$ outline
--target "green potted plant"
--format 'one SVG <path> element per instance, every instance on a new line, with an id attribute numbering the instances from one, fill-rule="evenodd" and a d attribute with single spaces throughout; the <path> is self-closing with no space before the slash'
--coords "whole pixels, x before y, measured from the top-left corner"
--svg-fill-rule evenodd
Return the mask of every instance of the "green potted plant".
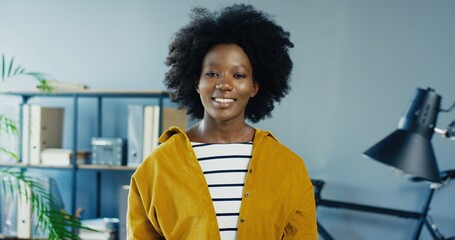
<path id="1" fill-rule="evenodd" d="M 26 175 L 21 171 L 14 167 L 0 167 L 0 172 L 2 189 L 5 194 L 9 194 L 31 202 L 32 212 L 36 213 L 39 230 L 48 234 L 48 239 L 80 239 L 77 233 L 77 229 L 87 229 L 92 230 L 82 225 L 79 218 L 66 213 L 63 209 L 61 209 L 56 197 L 43 188 L 39 180 Z M 33 77 L 37 82 L 38 87 L 41 91 L 51 93 L 52 89 L 47 83 L 47 75 L 37 72 L 31 72 L 20 66 L 15 66 L 14 57 L 8 61 L 2 53 L 1 70 L 1 83 L 15 76 L 24 75 Z M 0 114 L 0 135 L 9 135 L 14 136 L 18 141 L 19 137 L 19 132 L 15 121 L 5 116 Z M 14 151 L 0 145 L 0 151 L 18 162 L 18 154 Z"/>

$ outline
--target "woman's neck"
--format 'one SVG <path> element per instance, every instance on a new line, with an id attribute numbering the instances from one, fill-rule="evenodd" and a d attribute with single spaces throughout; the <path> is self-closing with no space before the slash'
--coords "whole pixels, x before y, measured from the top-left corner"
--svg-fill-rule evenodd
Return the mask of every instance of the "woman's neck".
<path id="1" fill-rule="evenodd" d="M 254 128 L 248 125 L 244 122 L 225 122 L 207 121 L 205 118 L 198 123 L 187 131 L 187 133 L 191 141 L 197 142 L 216 143 L 222 143 L 243 142 L 252 141 L 254 134 Z"/>

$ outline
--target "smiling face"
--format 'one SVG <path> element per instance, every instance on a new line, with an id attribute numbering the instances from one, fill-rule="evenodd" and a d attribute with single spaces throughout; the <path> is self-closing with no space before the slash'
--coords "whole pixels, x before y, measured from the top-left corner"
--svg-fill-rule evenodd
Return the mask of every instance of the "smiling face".
<path id="1" fill-rule="evenodd" d="M 235 44 L 220 44 L 213 47 L 206 55 L 203 60 L 200 78 L 197 85 L 198 92 L 205 110 L 204 115 L 204 119 L 210 118 L 216 121 L 225 121 L 236 120 L 244 122 L 245 118 L 245 109 L 249 99 L 257 94 L 258 90 L 258 84 L 253 82 L 253 70 L 249 59 L 241 47 Z"/>

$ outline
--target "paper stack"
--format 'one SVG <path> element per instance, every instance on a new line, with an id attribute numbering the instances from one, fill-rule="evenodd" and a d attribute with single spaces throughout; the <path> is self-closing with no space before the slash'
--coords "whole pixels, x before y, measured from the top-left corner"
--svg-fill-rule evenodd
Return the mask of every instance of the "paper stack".
<path id="1" fill-rule="evenodd" d="M 54 166 L 67 166 L 71 165 L 72 158 L 73 152 L 71 149 L 51 148 L 47 148 L 42 151 L 41 156 L 41 164 L 43 165 Z M 89 151 L 79 151 L 81 152 L 77 152 L 76 159 L 78 164 L 84 164 L 88 160 L 90 153 Z"/>
<path id="2" fill-rule="evenodd" d="M 86 240 L 118 240 L 118 236 L 119 218 L 97 218 L 95 219 L 89 219 L 81 221 L 83 225 L 90 228 L 99 231 L 97 232 L 91 231 L 83 229 L 80 230 L 79 235 L 80 238 Z"/>

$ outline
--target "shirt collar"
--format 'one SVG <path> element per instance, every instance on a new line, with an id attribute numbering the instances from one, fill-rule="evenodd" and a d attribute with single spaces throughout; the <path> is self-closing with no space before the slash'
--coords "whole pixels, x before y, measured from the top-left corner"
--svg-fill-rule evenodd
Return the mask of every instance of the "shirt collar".
<path id="1" fill-rule="evenodd" d="M 180 134 L 184 136 L 187 141 L 189 141 L 189 140 L 185 132 L 185 131 L 178 127 L 172 126 L 174 127 L 171 127 L 162 134 L 159 139 L 159 142 L 162 143 L 166 142 L 168 139 L 174 135 Z M 269 136 L 276 141 L 278 141 L 273 134 L 269 131 L 257 129 L 255 129 L 255 134 L 253 142 L 255 142 L 259 141 L 263 138 L 267 136 Z"/>

